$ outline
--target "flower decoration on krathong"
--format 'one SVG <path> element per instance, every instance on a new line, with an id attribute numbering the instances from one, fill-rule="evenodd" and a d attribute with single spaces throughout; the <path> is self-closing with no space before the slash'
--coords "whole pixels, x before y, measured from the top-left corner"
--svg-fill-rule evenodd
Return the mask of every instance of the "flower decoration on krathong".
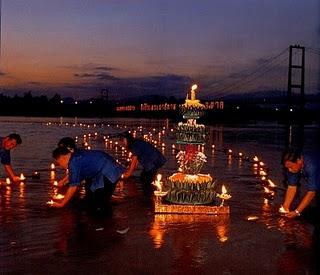
<path id="1" fill-rule="evenodd" d="M 187 145 L 186 147 L 186 151 L 180 151 L 176 156 L 179 167 L 179 169 L 178 170 L 184 173 L 189 174 L 198 174 L 200 171 L 204 163 L 207 161 L 204 153 L 197 151 L 197 147 L 192 145 Z"/>

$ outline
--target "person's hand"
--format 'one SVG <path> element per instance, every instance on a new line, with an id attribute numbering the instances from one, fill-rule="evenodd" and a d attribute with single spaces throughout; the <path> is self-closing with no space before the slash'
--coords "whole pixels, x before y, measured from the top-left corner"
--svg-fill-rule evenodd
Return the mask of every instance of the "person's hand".
<path id="1" fill-rule="evenodd" d="M 51 200 L 52 201 L 47 202 L 47 204 L 49 207 L 56 208 L 61 208 L 65 206 L 62 204 L 62 203 Z"/>
<path id="2" fill-rule="evenodd" d="M 291 211 L 285 215 L 286 217 L 291 218 L 295 218 L 300 216 L 300 213 L 296 210 L 292 211 Z"/>
<path id="3" fill-rule="evenodd" d="M 123 175 L 122 173 L 121 179 L 125 180 L 129 178 L 130 176 L 131 175 L 127 172 L 126 171 Z"/>
<path id="4" fill-rule="evenodd" d="M 21 181 L 20 177 L 18 176 L 13 176 L 12 179 L 14 182 L 18 182 Z"/>
<path id="5" fill-rule="evenodd" d="M 60 179 L 57 183 L 56 187 L 63 187 L 64 185 L 64 183 L 63 178 L 61 181 Z"/>

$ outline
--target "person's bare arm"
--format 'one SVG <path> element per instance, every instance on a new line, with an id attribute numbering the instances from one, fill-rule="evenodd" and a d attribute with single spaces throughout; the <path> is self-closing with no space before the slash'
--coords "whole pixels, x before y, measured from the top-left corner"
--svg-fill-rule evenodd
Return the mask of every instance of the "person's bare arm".
<path id="1" fill-rule="evenodd" d="M 308 191 L 296 209 L 297 210 L 292 211 L 287 214 L 287 217 L 292 218 L 294 218 L 301 215 L 299 214 L 308 206 L 315 196 L 316 191 Z"/>
<path id="2" fill-rule="evenodd" d="M 283 204 L 283 208 L 287 211 L 291 210 L 290 209 L 290 206 L 295 196 L 297 190 L 297 186 L 291 186 L 289 185 L 286 192 L 285 197 Z"/>
<path id="3" fill-rule="evenodd" d="M 65 192 L 65 197 L 63 198 L 61 202 L 52 202 L 54 203 L 50 206 L 52 207 L 61 208 L 65 206 L 73 196 L 75 193 L 77 189 L 77 186 L 69 186 L 66 193 Z"/>
<path id="4" fill-rule="evenodd" d="M 4 165 L 5 170 L 8 176 L 14 181 L 20 181 L 20 177 L 15 175 L 15 174 L 11 165 Z"/>
<path id="5" fill-rule="evenodd" d="M 123 179 L 126 179 L 130 177 L 136 168 L 138 163 L 138 161 L 137 156 L 132 156 L 132 158 L 129 166 L 127 170 L 123 175 Z"/>

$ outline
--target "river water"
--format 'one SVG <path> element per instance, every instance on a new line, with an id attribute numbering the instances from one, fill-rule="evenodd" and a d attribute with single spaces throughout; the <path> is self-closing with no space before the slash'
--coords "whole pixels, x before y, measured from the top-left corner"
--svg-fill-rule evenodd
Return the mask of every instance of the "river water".
<path id="1" fill-rule="evenodd" d="M 233 198 L 224 203 L 230 206 L 230 215 L 184 215 L 154 214 L 152 198 L 141 189 L 137 170 L 135 177 L 119 184 L 112 199 L 112 213 L 104 218 L 90 214 L 80 207 L 76 200 L 64 209 L 50 209 L 45 205 L 53 191 L 50 183 L 63 175 L 63 171 L 47 171 L 52 162 L 51 153 L 60 138 L 66 136 L 78 137 L 78 144 L 83 143 L 83 135 L 87 135 L 87 140 L 92 149 L 106 150 L 121 161 L 122 151 L 115 143 L 106 145 L 102 137 L 129 129 L 137 129 L 139 133 L 152 133 L 155 139 L 159 138 L 158 133 L 164 131 L 159 146 L 168 160 L 161 172 L 165 178 L 177 170 L 175 155 L 178 151 L 172 149 L 175 139 L 173 131 L 174 125 L 168 120 L 126 119 L 77 119 L 1 117 L 1 136 L 14 132 L 22 135 L 23 143 L 11 152 L 13 166 L 16 172 L 29 176 L 37 170 L 40 174 L 40 178 L 27 177 L 25 184 L 0 184 L 0 273 L 49 274 L 83 273 L 94 274 L 253 274 L 316 274 L 318 268 L 316 235 L 311 213 L 295 220 L 289 220 L 276 213 L 284 194 L 283 173 L 280 163 L 281 153 L 287 143 L 302 139 L 307 151 L 312 151 L 315 144 L 315 127 L 311 125 L 302 127 L 263 123 L 248 125 L 215 125 L 208 127 L 210 134 L 205 150 L 207 161 L 202 170 L 216 179 L 217 191 L 224 184 Z M 259 171 L 253 164 L 254 155 L 264 162 L 269 179 L 279 186 L 272 195 L 266 193 Z M 5 180 L 5 172 L 1 171 L 1 180 Z M 305 190 L 302 185 L 300 199 Z M 240 159 L 239 152 L 244 155 Z M 230 148 L 232 154 L 227 153 Z"/>

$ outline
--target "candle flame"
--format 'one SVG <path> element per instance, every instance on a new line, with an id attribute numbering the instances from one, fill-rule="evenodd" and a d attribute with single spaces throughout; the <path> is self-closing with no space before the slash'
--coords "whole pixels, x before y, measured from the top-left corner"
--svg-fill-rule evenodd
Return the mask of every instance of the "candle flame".
<path id="1" fill-rule="evenodd" d="M 157 176 L 157 181 L 159 181 L 160 182 L 162 178 L 162 176 L 163 175 L 159 174 Z"/>
<path id="2" fill-rule="evenodd" d="M 55 164 L 53 162 L 50 167 L 51 167 L 52 170 L 56 169 L 55 168 Z"/>
<path id="3" fill-rule="evenodd" d="M 275 186 L 276 188 L 276 184 L 272 181 L 269 179 L 268 180 L 269 186 L 274 188 Z"/>
<path id="4" fill-rule="evenodd" d="M 197 89 L 198 88 L 197 84 L 193 84 L 195 85 L 192 85 L 191 90 L 193 90 L 193 91 Z"/>
<path id="5" fill-rule="evenodd" d="M 24 175 L 23 174 L 22 172 L 20 175 L 20 180 L 25 180 L 26 179 Z"/>
<path id="6" fill-rule="evenodd" d="M 58 181 L 54 181 L 53 185 L 56 186 L 58 186 Z"/>
<path id="7" fill-rule="evenodd" d="M 225 186 L 223 184 L 222 187 L 222 194 L 226 194 L 227 192 L 227 190 Z"/>
<path id="8" fill-rule="evenodd" d="M 259 160 L 257 156 L 254 156 L 253 160 L 256 162 L 260 161 Z"/>
<path id="9" fill-rule="evenodd" d="M 6 184 L 9 185 L 11 184 L 10 178 L 6 178 Z"/>

